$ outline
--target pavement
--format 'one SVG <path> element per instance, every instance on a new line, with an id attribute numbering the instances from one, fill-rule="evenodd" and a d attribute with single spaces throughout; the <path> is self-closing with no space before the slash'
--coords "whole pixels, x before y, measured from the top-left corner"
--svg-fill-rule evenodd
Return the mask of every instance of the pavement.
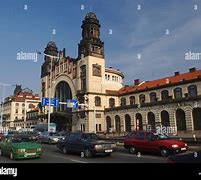
<path id="1" fill-rule="evenodd" d="M 145 154 L 141 153 L 136 155 L 130 154 L 129 154 L 127 150 L 124 149 L 122 145 L 118 145 L 117 147 L 117 151 L 112 153 L 111 157 L 98 156 L 91 158 L 81 158 L 79 154 L 71 154 L 65 155 L 67 154 L 62 154 L 58 148 L 55 145 L 43 144 L 43 150 L 44 152 L 41 158 L 37 159 L 16 160 L 10 160 L 8 157 L 0 156 L 0 162 L 1 164 L 6 163 L 166 163 L 167 158 L 165 157 L 161 157 L 160 155 L 150 154 Z M 185 153 L 189 153 L 194 151 L 196 149 L 192 149 L 188 151 Z"/>

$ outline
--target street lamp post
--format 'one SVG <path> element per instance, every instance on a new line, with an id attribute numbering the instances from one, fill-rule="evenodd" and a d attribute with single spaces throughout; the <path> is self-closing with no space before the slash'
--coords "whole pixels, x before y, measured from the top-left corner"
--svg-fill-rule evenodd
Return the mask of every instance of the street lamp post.
<path id="1" fill-rule="evenodd" d="M 47 54 L 44 53 L 44 56 L 49 57 L 50 57 L 51 62 L 50 69 L 50 78 L 49 93 L 49 98 L 48 113 L 48 133 L 50 130 L 50 125 L 51 111 L 51 99 L 52 91 L 51 93 L 52 83 L 52 61 L 55 57 L 55 59 L 59 59 L 61 57 L 57 56 L 54 56 Z M 41 52 L 38 52 L 38 54 L 41 54 Z"/>
<path id="2" fill-rule="evenodd" d="M 2 100 L 1 113 L 1 117 L 0 126 L 3 130 L 3 112 L 4 104 L 5 94 L 5 90 L 6 86 L 11 86 L 8 84 L 0 83 L 1 86 L 2 84 L 3 88 Z"/>
<path id="3" fill-rule="evenodd" d="M 48 110 L 49 108 L 48 113 L 48 132 L 50 132 L 50 126 L 51 112 L 51 98 L 52 92 L 51 94 L 52 82 L 52 62 L 53 58 L 51 56 L 50 60 L 51 59 L 50 74 L 50 78 L 49 93 L 49 106 Z"/>

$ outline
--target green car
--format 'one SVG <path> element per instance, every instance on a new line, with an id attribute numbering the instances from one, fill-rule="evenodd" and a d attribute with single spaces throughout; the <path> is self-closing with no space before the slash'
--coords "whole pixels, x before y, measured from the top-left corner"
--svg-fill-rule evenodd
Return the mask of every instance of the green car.
<path id="1" fill-rule="evenodd" d="M 40 158 L 40 157 L 42 154 L 42 148 L 41 144 L 36 143 L 31 141 L 30 138 L 28 138 L 24 136 L 11 136 L 3 139 L 0 143 L 0 156 L 4 155 L 10 157 L 10 159 L 18 159 L 35 158 Z"/>

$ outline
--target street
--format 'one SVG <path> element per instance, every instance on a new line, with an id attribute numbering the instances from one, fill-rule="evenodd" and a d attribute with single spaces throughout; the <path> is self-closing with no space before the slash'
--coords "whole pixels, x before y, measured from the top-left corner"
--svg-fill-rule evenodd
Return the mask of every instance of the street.
<path id="1" fill-rule="evenodd" d="M 71 154 L 65 155 L 67 154 L 62 154 L 59 150 L 55 145 L 43 144 L 43 148 L 44 152 L 41 158 L 39 159 L 35 159 L 15 160 L 11 160 L 7 157 L 1 156 L 0 159 L 0 163 L 165 163 L 167 158 L 162 157 L 158 155 L 150 154 L 144 154 L 136 155 L 130 154 L 125 150 L 122 148 L 118 148 L 116 152 L 113 152 L 111 156 L 110 157 L 98 156 L 91 158 L 82 158 L 77 154 Z M 186 152 L 189 153 L 190 151 Z"/>

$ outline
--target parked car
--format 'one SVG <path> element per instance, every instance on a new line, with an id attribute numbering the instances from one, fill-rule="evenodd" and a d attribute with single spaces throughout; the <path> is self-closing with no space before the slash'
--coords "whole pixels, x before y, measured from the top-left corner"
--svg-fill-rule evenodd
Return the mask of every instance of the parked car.
<path id="1" fill-rule="evenodd" d="M 93 156 L 94 155 L 99 154 L 103 154 L 107 156 L 110 156 L 113 151 L 115 150 L 116 146 L 116 144 L 106 141 L 100 140 L 100 139 L 96 134 L 92 133 L 70 133 L 66 135 L 65 140 L 59 142 L 57 146 L 64 154 L 66 154 L 70 152 L 79 153 L 83 153 L 83 156 L 88 158 Z"/>
<path id="2" fill-rule="evenodd" d="M 169 163 L 201 163 L 201 150 L 199 150 L 199 151 L 191 153 L 182 154 L 172 155 L 168 156 L 168 158 L 166 162 Z"/>
<path id="3" fill-rule="evenodd" d="M 65 137 L 60 135 L 61 134 L 50 132 L 44 131 L 46 132 L 42 132 L 39 136 L 39 141 L 42 143 L 56 144 L 57 143 L 60 141 L 65 139 Z"/>
<path id="4" fill-rule="evenodd" d="M 24 138 L 29 138 L 30 140 L 37 141 L 39 137 L 37 133 L 38 132 L 26 131 L 24 132 L 19 133 L 19 135 L 26 137 Z"/>
<path id="5" fill-rule="evenodd" d="M 185 142 L 177 140 L 171 139 L 166 135 L 162 134 L 157 134 L 152 132 L 140 131 L 136 131 L 127 135 L 124 141 L 124 147 L 129 150 L 130 154 L 131 152 L 132 154 L 140 151 L 143 152 L 159 153 L 162 155 L 161 156 L 165 157 L 171 154 L 186 152 L 188 148 L 187 144 Z"/>
<path id="6" fill-rule="evenodd" d="M 4 133 L 0 133 L 0 141 L 3 139 L 4 135 Z"/>
<path id="7" fill-rule="evenodd" d="M 0 156 L 5 155 L 10 157 L 10 159 L 19 159 L 34 158 L 38 157 L 39 158 L 42 154 L 42 148 L 41 144 L 36 143 L 32 142 L 29 138 L 25 138 L 24 136 L 16 135 L 14 136 L 9 136 L 4 138 L 0 143 Z"/>

